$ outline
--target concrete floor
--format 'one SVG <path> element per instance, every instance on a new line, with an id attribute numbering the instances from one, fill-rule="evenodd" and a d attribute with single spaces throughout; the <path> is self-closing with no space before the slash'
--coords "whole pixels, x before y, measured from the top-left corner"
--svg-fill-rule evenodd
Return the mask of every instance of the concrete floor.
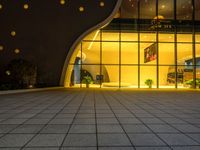
<path id="1" fill-rule="evenodd" d="M 0 95 L 0 149 L 5 150 L 84 150 L 131 150 L 135 149 L 140 150 L 167 150 L 171 149 L 178 150 L 200 150 L 200 91 L 190 91 L 186 92 L 182 91 L 126 91 L 104 90 L 92 89 L 88 90 L 72 89 L 55 90 L 20 94 Z"/>

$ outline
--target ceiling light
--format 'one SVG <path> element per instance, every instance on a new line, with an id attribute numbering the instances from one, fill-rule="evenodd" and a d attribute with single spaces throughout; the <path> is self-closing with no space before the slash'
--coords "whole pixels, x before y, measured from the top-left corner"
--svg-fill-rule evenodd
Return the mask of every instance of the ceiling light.
<path id="1" fill-rule="evenodd" d="M 10 76 L 11 74 L 12 73 L 8 70 L 4 73 L 6 73 L 6 75 Z"/>
<path id="2" fill-rule="evenodd" d="M 65 4 L 65 0 L 60 0 L 60 4 L 63 5 Z"/>
<path id="3" fill-rule="evenodd" d="M 30 7 L 29 6 L 28 4 L 24 4 L 23 8 L 26 10 Z"/>
<path id="4" fill-rule="evenodd" d="M 79 11 L 82 12 L 84 11 L 84 7 L 82 5 L 80 8 L 79 6 Z"/>
<path id="5" fill-rule="evenodd" d="M 11 31 L 11 36 L 14 36 L 12 37 L 16 36 L 16 32 L 15 31 Z"/>
<path id="6" fill-rule="evenodd" d="M 19 49 L 15 49 L 14 51 L 17 55 L 18 53 L 19 55 L 20 51 Z"/>
<path id="7" fill-rule="evenodd" d="M 104 2 L 100 2 L 100 6 L 103 7 L 105 5 Z"/>
<path id="8" fill-rule="evenodd" d="M 0 47 L 0 51 L 3 51 L 4 48 L 1 44 Z"/>

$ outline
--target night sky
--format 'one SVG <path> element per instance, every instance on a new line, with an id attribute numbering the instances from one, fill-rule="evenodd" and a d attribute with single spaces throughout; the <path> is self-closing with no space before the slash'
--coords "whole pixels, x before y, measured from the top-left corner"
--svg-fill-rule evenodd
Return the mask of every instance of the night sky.
<path id="1" fill-rule="evenodd" d="M 69 49 L 77 38 L 88 29 L 107 18 L 114 8 L 117 0 L 109 0 L 109 2 L 104 0 L 60 0 L 0 0 L 0 78 L 0 82 L 6 82 L 5 66 L 13 59 L 22 58 L 30 61 L 38 66 L 38 82 L 44 83 L 48 85 L 58 85 L 65 60 Z"/>

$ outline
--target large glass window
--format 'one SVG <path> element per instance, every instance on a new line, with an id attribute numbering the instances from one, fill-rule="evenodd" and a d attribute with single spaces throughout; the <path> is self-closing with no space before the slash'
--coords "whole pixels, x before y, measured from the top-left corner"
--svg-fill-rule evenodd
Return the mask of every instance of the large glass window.
<path id="1" fill-rule="evenodd" d="M 82 42 L 82 52 L 81 50 L 82 54 L 81 53 L 82 60 L 82 64 L 100 64 L 100 42 L 91 41 L 89 42 Z"/>
<path id="2" fill-rule="evenodd" d="M 164 19 L 173 19 L 174 17 L 174 0 L 158 0 L 158 15 L 163 16 Z"/>
<path id="3" fill-rule="evenodd" d="M 66 80 L 66 85 L 77 87 L 86 87 L 87 85 L 86 79 L 89 79 L 90 84 L 91 87 L 106 88 L 110 87 L 121 88 L 149 88 L 149 82 L 152 82 L 152 88 L 192 88 L 195 80 L 200 80 L 200 45 L 199 22 L 192 20 L 193 8 L 193 1 L 191 0 L 136 0 L 124 0 L 121 9 L 121 17 L 115 19 L 102 29 L 93 32 L 84 38 L 76 48 L 70 60 Z M 195 16 L 196 20 L 199 20 L 199 11 L 200 9 L 199 0 L 195 0 Z M 195 37 L 195 42 L 194 44 L 193 37 Z M 175 16 L 175 13 L 177 20 L 174 20 Z M 196 88 L 200 88 L 198 84 Z M 194 74 L 196 70 L 196 75 Z"/>
<path id="4" fill-rule="evenodd" d="M 153 19 L 156 15 L 156 0 L 140 0 L 140 18 L 143 19 Z"/>
<path id="5" fill-rule="evenodd" d="M 196 44 L 196 66 L 197 64 L 196 69 L 196 78 L 198 81 L 199 84 L 200 78 L 200 44 Z M 199 89 L 199 87 L 200 85 L 197 85 Z"/>
<path id="6" fill-rule="evenodd" d="M 122 3 L 121 10 L 120 8 L 121 12 L 121 17 L 124 18 L 138 18 L 138 0 L 123 0 Z"/>
<path id="7" fill-rule="evenodd" d="M 191 33 L 189 34 L 177 34 L 177 42 L 192 42 L 192 34 Z"/>
<path id="8" fill-rule="evenodd" d="M 162 33 L 163 34 L 159 34 L 159 42 L 174 42 L 174 34 Z"/>
<path id="9" fill-rule="evenodd" d="M 176 13 L 177 15 L 177 19 L 180 20 L 192 20 L 192 8 L 193 10 L 192 4 L 192 0 L 176 0 L 177 4 L 177 9 L 176 7 L 177 11 Z"/>
<path id="10" fill-rule="evenodd" d="M 138 43 L 132 43 L 122 42 L 121 45 L 121 64 L 138 64 Z"/>
<path id="11" fill-rule="evenodd" d="M 176 75 L 175 66 L 159 66 L 159 88 L 175 88 L 176 79 Z M 178 82 L 181 82 L 182 78 L 180 75 L 178 80 L 181 80 Z"/>
<path id="12" fill-rule="evenodd" d="M 200 0 L 195 0 L 195 20 L 200 20 Z"/>
<path id="13" fill-rule="evenodd" d="M 121 65 L 121 87 L 127 87 L 138 88 L 138 66 L 127 66 L 123 65 L 122 67 Z"/>
<path id="14" fill-rule="evenodd" d="M 119 64 L 119 42 L 102 42 L 102 63 L 105 64 Z"/>
<path id="15" fill-rule="evenodd" d="M 140 69 L 140 87 L 143 88 L 148 88 L 148 84 L 147 83 L 149 79 L 152 80 L 152 88 L 157 88 L 157 67 L 155 66 L 141 66 Z"/>
<path id="16" fill-rule="evenodd" d="M 173 65 L 175 63 L 175 59 L 173 58 L 175 58 L 174 47 L 174 43 L 159 43 L 159 64 L 162 65 Z"/>
<path id="17" fill-rule="evenodd" d="M 105 78 L 104 81 L 106 81 L 102 83 L 102 86 L 105 87 L 118 87 L 120 86 L 119 79 L 119 66 L 117 65 L 105 65 L 104 67 L 106 74 L 107 75 L 103 78 Z"/>

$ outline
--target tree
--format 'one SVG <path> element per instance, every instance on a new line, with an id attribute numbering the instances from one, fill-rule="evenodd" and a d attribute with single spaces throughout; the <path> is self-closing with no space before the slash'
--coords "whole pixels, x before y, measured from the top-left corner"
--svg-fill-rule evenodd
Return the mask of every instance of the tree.
<path id="1" fill-rule="evenodd" d="M 9 73 L 8 75 L 10 79 L 11 84 L 17 88 L 27 88 L 31 86 L 34 86 L 36 83 L 37 71 L 37 67 L 35 65 L 28 61 L 23 59 L 14 59 L 9 63 L 7 67 L 7 71 L 9 71 Z"/>

